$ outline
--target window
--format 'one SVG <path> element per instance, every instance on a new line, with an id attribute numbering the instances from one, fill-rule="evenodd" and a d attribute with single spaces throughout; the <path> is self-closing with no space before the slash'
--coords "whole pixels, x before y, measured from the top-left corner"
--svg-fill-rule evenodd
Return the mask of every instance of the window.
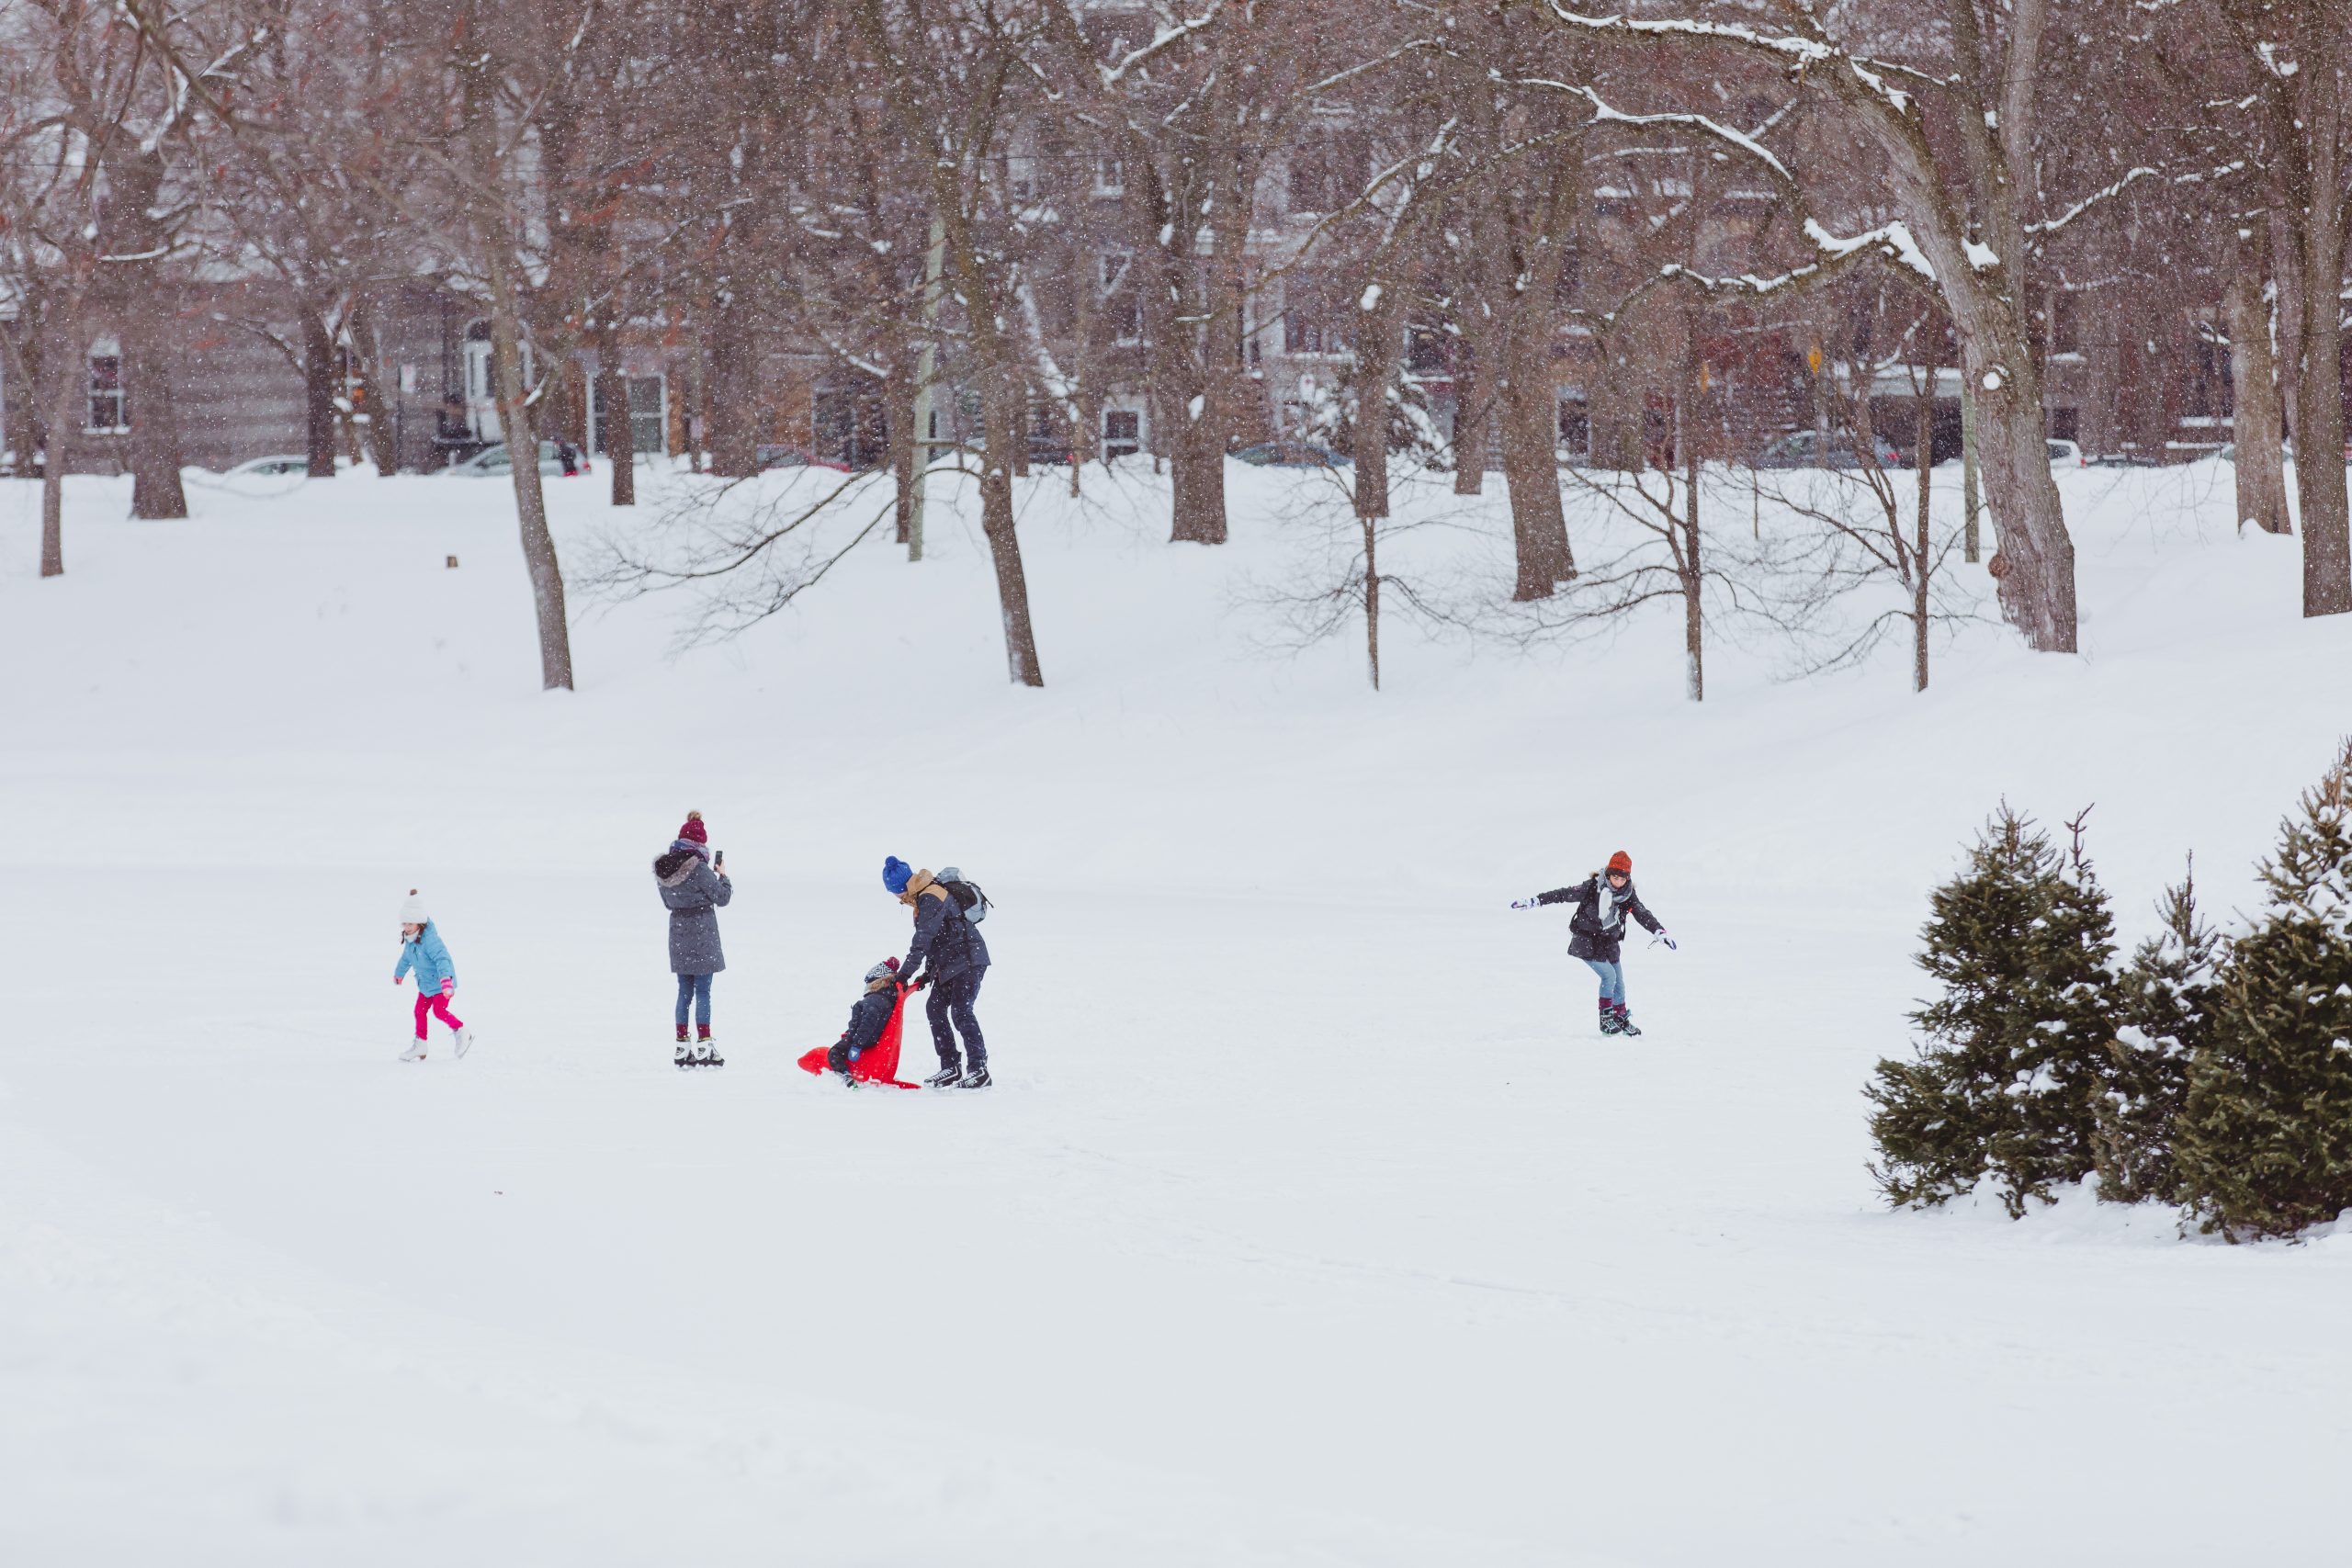
<path id="1" fill-rule="evenodd" d="M 112 338 L 101 338 L 92 343 L 88 355 L 88 434 L 119 434 L 129 431 L 128 408 L 123 380 L 123 366 L 119 343 Z"/>
<path id="2" fill-rule="evenodd" d="M 666 452 L 666 420 L 665 380 L 662 375 L 625 377 L 630 445 L 633 455 L 640 457 Z M 610 456 L 614 449 L 610 417 L 614 411 L 608 408 L 601 395 L 601 382 L 592 376 L 587 386 L 593 407 L 594 449 L 600 454 Z"/>
<path id="3" fill-rule="evenodd" d="M 1361 194 L 1369 172 L 1369 148 L 1360 136 L 1326 133 L 1308 137 L 1290 151 L 1286 159 L 1286 208 L 1292 213 L 1324 214 L 1343 209 Z"/>
<path id="4" fill-rule="evenodd" d="M 1327 302 L 1318 283 L 1295 276 L 1284 283 L 1283 344 L 1286 354 L 1322 354 L 1336 351 L 1337 335 L 1329 330 Z"/>
<path id="5" fill-rule="evenodd" d="M 816 388 L 812 396 L 811 424 L 813 454 L 860 471 L 880 466 L 887 458 L 887 427 L 879 387 L 867 380 Z"/>
<path id="6" fill-rule="evenodd" d="M 1125 189 L 1123 160 L 1113 154 L 1102 154 L 1096 160 L 1094 190 L 1097 195 L 1108 197 L 1123 196 Z"/>
<path id="7" fill-rule="evenodd" d="M 2052 297 L 2051 350 L 2057 354 L 2078 354 L 2081 350 L 2080 334 L 2081 296 L 2071 292 L 2059 292 Z"/>
<path id="8" fill-rule="evenodd" d="M 1102 453 L 1105 459 L 1136 455 L 1141 450 L 1140 431 L 1141 415 L 1139 412 L 1129 410 L 1106 410 L 1102 415 Z"/>
<path id="9" fill-rule="evenodd" d="M 1417 323 L 1407 327 L 1405 367 L 1409 374 L 1419 376 L 1442 376 L 1451 367 L 1447 336 L 1442 326 Z"/>
<path id="10" fill-rule="evenodd" d="M 463 347 L 463 398 L 466 425 L 476 438 L 488 441 L 500 440 L 492 374 L 491 330 L 487 321 L 476 321 L 467 327 Z"/>
<path id="11" fill-rule="evenodd" d="M 1132 345 L 1142 342 L 1139 297 L 1132 275 L 1132 256 L 1125 253 L 1105 253 L 1100 259 L 1100 288 L 1104 310 L 1114 342 L 1122 345 Z"/>
<path id="12" fill-rule="evenodd" d="M 1582 455 L 1589 450 L 1590 424 L 1589 406 L 1584 398 L 1561 398 L 1558 403 L 1558 437 L 1560 445 L 1571 453 Z"/>

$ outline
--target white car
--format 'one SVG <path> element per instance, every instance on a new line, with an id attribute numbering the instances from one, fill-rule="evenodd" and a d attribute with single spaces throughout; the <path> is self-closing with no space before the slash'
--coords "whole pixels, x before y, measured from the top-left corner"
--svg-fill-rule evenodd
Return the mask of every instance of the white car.
<path id="1" fill-rule="evenodd" d="M 2084 467 L 2084 460 L 2080 446 L 2075 441 L 2049 437 L 2046 441 L 2048 459 L 2052 467 Z"/>
<path id="2" fill-rule="evenodd" d="M 275 455 L 250 459 L 234 466 L 226 472 L 228 477 L 267 477 L 307 476 L 311 461 L 305 455 Z"/>
<path id="3" fill-rule="evenodd" d="M 468 478 L 511 478 L 512 461 L 507 447 L 503 443 L 492 446 L 466 459 L 452 464 L 443 470 L 447 476 Z M 565 470 L 557 442 L 543 439 L 539 444 L 538 471 L 545 476 L 560 476 Z"/>

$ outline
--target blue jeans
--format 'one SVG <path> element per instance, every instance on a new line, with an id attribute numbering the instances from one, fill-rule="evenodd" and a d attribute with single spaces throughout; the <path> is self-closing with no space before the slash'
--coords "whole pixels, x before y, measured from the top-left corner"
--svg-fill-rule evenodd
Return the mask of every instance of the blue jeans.
<path id="1" fill-rule="evenodd" d="M 1600 984 L 1600 998 L 1602 1003 L 1622 1010 L 1625 1005 L 1625 994 L 1622 964 L 1588 958 L 1583 961 L 1599 976 Z"/>
<path id="2" fill-rule="evenodd" d="M 694 1009 L 699 1024 L 707 1028 L 711 1022 L 711 974 L 693 975 L 680 974 L 676 976 L 678 983 L 678 993 L 675 1012 L 675 1025 L 682 1029 L 688 1023 L 690 1006 Z"/>

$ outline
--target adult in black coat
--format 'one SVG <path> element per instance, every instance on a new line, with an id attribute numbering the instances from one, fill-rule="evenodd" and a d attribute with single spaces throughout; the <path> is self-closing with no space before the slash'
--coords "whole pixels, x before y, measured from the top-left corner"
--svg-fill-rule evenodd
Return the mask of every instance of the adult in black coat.
<path id="1" fill-rule="evenodd" d="M 1622 942 L 1628 915 L 1673 948 L 1676 944 L 1655 916 L 1641 900 L 1632 883 L 1630 856 L 1622 850 L 1612 855 L 1606 867 L 1584 880 L 1513 903 L 1514 909 L 1572 903 L 1570 955 L 1584 961 L 1600 976 L 1600 1026 L 1603 1033 L 1639 1035 L 1627 1009 L 1622 964 Z"/>
<path id="2" fill-rule="evenodd" d="M 915 937 L 898 974 L 910 985 L 916 984 L 917 970 L 928 963 L 926 1015 L 942 1070 L 925 1081 L 933 1087 L 986 1088 L 990 1084 L 986 1046 L 973 1007 L 990 959 L 984 937 L 929 870 L 917 870 L 893 856 L 885 861 L 884 886 L 914 912 Z M 963 1046 L 960 1064 L 956 1046 L 960 1033 Z"/>

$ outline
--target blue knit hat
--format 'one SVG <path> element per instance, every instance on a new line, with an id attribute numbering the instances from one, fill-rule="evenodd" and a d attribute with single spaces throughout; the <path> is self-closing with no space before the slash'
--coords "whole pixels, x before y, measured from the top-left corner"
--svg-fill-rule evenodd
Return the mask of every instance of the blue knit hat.
<path id="1" fill-rule="evenodd" d="M 910 882 L 915 868 L 894 856 L 887 856 L 883 873 L 883 882 L 888 891 L 894 895 L 902 895 Z"/>

